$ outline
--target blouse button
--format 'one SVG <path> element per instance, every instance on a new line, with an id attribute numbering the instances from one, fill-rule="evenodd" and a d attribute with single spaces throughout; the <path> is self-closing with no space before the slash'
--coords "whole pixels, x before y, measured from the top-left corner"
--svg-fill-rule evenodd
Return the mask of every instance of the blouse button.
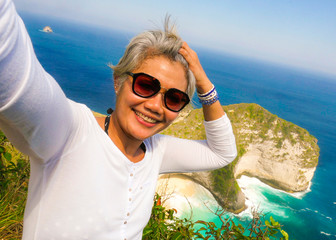
<path id="1" fill-rule="evenodd" d="M 133 174 L 133 173 L 131 173 L 130 175 L 132 178 Z"/>
<path id="2" fill-rule="evenodd" d="M 130 201 L 133 199 L 129 198 L 129 202 Z"/>
<path id="3" fill-rule="evenodd" d="M 124 224 L 127 224 L 127 221 L 125 221 Z"/>
<path id="4" fill-rule="evenodd" d="M 127 213 L 127 216 L 130 216 L 130 213 Z"/>
<path id="5" fill-rule="evenodd" d="M 131 190 L 133 189 L 129 188 L 129 192 L 133 191 Z"/>

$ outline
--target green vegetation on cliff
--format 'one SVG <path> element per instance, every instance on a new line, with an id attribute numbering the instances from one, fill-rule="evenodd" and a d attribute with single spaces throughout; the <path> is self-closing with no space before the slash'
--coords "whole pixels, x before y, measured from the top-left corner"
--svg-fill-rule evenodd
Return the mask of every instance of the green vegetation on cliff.
<path id="1" fill-rule="evenodd" d="M 317 144 L 317 139 L 306 130 L 271 113 L 257 104 L 251 103 L 242 103 L 222 107 L 227 113 L 231 121 L 235 131 L 240 155 L 241 156 L 246 152 L 245 148 L 254 140 L 263 142 L 267 140 L 270 140 L 274 142 L 274 146 L 278 149 L 282 147 L 284 142 L 287 140 L 293 145 L 297 143 L 307 146 L 309 146 L 302 159 L 301 166 L 306 167 L 316 167 L 319 155 L 319 148 Z M 237 133 L 239 129 L 251 130 L 243 133 L 240 130 L 238 135 Z M 258 134 L 250 134 L 254 132 Z"/>

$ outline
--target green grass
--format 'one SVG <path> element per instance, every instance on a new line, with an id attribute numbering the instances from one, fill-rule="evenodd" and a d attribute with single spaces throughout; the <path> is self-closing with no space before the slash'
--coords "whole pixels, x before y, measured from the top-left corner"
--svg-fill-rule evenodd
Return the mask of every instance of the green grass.
<path id="1" fill-rule="evenodd" d="M 28 158 L 24 156 L 14 148 L 0 130 L 0 217 L 0 239 L 21 239 L 22 231 L 23 215 L 27 196 L 27 192 L 29 175 L 29 163 Z"/>

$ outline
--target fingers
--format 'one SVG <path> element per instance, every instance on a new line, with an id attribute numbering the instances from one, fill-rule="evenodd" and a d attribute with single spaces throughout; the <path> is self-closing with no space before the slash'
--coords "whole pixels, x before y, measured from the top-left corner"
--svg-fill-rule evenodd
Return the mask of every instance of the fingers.
<path id="1" fill-rule="evenodd" d="M 210 81 L 209 81 L 199 60 L 197 53 L 189 47 L 189 45 L 185 42 L 183 42 L 183 43 L 179 51 L 179 52 L 185 59 L 188 62 L 189 68 L 193 73 L 195 77 L 196 81 L 196 87 L 199 86 L 202 88 L 205 86 L 205 88 L 209 88 L 207 86 Z M 199 92 L 204 92 L 201 88 Z M 211 84 L 210 87 L 212 86 Z"/>
<path id="2" fill-rule="evenodd" d="M 179 51 L 180 54 L 185 58 L 189 65 L 192 71 L 197 70 L 194 68 L 197 68 L 199 64 L 200 65 L 198 57 L 196 52 L 191 49 L 186 42 L 183 42 L 183 43 Z"/>
<path id="3" fill-rule="evenodd" d="M 192 50 L 186 42 L 183 42 L 183 43 L 179 51 L 179 53 L 183 55 L 186 59 L 188 62 L 188 58 L 190 60 L 195 59 L 195 56 L 197 59 L 197 55 L 196 52 Z M 190 59 L 191 58 L 193 59 Z"/>
<path id="4" fill-rule="evenodd" d="M 186 44 L 184 41 L 179 51 L 180 54 L 189 62 L 188 60 L 189 56 L 188 50 L 186 48 Z"/>

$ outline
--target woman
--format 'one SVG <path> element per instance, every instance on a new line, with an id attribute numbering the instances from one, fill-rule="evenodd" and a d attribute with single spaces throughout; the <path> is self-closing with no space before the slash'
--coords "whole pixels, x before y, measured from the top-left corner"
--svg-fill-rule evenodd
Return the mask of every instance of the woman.
<path id="1" fill-rule="evenodd" d="M 220 105 L 216 91 L 204 72 L 195 52 L 166 26 L 165 31 L 153 31 L 140 34 L 131 41 L 118 65 L 113 66 L 115 87 L 117 99 L 115 108 L 106 134 L 103 129 L 104 119 L 95 119 L 89 109 L 85 106 L 67 99 L 55 80 L 43 69 L 36 58 L 29 38 L 21 19 L 17 16 L 13 3 L 9 0 L 0 0 L 0 127 L 11 141 L 23 152 L 31 157 L 31 174 L 24 223 L 23 239 L 141 239 L 142 231 L 150 216 L 157 178 L 159 173 L 209 170 L 222 167 L 230 163 L 236 156 L 235 142 L 230 122 Z M 172 123 L 192 96 L 195 86 L 203 106 L 207 141 L 191 141 L 156 134 Z"/>

